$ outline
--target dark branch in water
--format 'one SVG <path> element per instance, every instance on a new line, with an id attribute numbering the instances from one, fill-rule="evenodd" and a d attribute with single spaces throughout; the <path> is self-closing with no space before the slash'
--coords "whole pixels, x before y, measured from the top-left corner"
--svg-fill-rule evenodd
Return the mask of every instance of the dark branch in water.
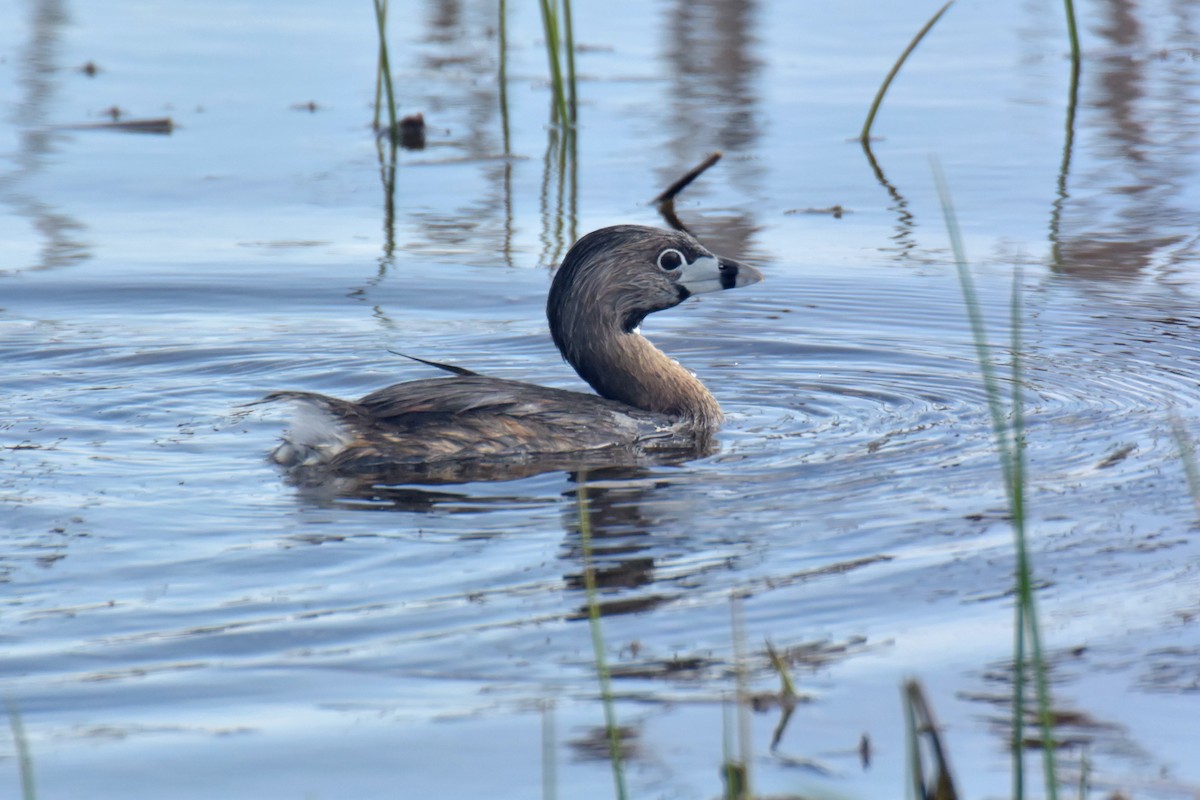
<path id="1" fill-rule="evenodd" d="M 674 198 L 704 172 L 720 160 L 722 155 L 719 151 L 711 154 L 699 164 L 673 183 L 665 190 L 651 201 L 658 209 L 666 222 L 674 229 L 688 233 L 690 232 L 675 213 Z"/>

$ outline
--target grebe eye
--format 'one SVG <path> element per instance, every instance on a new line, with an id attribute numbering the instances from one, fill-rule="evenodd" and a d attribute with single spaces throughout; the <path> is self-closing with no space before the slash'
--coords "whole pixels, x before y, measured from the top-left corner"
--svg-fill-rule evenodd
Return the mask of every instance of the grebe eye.
<path id="1" fill-rule="evenodd" d="M 657 260 L 658 266 L 665 271 L 674 271 L 683 265 L 686 261 L 681 252 L 675 249 L 667 249 L 660 253 Z"/>

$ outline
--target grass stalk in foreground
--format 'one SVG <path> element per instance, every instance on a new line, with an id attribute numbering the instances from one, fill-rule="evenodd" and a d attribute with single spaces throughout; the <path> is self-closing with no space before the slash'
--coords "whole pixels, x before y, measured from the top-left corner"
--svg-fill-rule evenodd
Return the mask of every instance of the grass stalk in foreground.
<path id="1" fill-rule="evenodd" d="M 1001 463 L 1015 539 L 1017 596 L 1014 627 L 1013 766 L 1013 796 L 1019 800 L 1024 797 L 1024 701 L 1025 669 L 1032 669 L 1037 699 L 1037 715 L 1041 731 L 1045 789 L 1048 800 L 1057 799 L 1057 779 L 1049 693 L 1032 581 L 1032 568 L 1028 553 L 1025 520 L 1024 424 L 1020 354 L 1021 340 L 1019 274 L 1014 275 L 1011 311 L 1011 422 L 1006 422 L 1001 392 L 987 338 L 981 309 L 967 262 L 950 194 L 939 163 L 933 158 L 932 168 L 951 243 L 985 388 L 994 436 Z"/>
<path id="2" fill-rule="evenodd" d="M 1200 469 L 1198 465 L 1196 452 L 1194 444 L 1187 432 L 1181 419 L 1176 412 L 1172 411 L 1169 416 L 1171 428 L 1184 470 L 1189 492 L 1197 512 L 1198 519 L 1200 519 Z"/>
<path id="3" fill-rule="evenodd" d="M 731 595 L 730 610 L 736 692 L 735 712 L 736 716 L 736 739 L 738 746 L 738 762 L 726 762 L 724 772 L 727 778 L 726 792 L 738 791 L 738 800 L 748 800 L 753 797 L 751 766 L 753 756 L 752 747 L 752 729 L 749 715 L 750 697 L 745 638 L 745 628 L 741 594 L 735 592 Z"/>
<path id="4" fill-rule="evenodd" d="M 20 713 L 13 701 L 6 700 L 5 705 L 17 755 L 23 800 L 36 800 L 36 795 L 32 758 Z"/>
<path id="5" fill-rule="evenodd" d="M 592 562 L 592 544 L 586 484 L 586 471 L 579 471 L 576 497 L 578 510 L 584 581 L 592 642 L 605 719 L 605 725 L 609 740 L 610 754 L 617 800 L 625 800 L 628 796 L 626 788 L 619 730 L 617 726 L 611 686 L 611 675 L 606 661 L 594 569 Z"/>
<path id="6" fill-rule="evenodd" d="M 557 768 L 555 744 L 557 739 L 554 716 L 554 707 L 552 702 L 545 702 L 542 707 L 542 800 L 557 800 Z"/>
<path id="7" fill-rule="evenodd" d="M 860 140 L 865 143 L 869 141 L 870 133 L 874 120 L 889 86 L 900 70 L 902 66 L 924 37 L 952 5 L 955 0 L 948 0 L 926 23 L 917 33 L 896 61 L 882 83 L 871 105 L 860 136 Z"/>

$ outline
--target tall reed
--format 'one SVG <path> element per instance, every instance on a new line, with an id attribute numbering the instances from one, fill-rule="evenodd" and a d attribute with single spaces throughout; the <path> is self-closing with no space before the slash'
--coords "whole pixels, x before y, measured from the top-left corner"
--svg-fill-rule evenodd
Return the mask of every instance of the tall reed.
<path id="1" fill-rule="evenodd" d="M 939 162 L 932 158 L 932 170 L 956 262 L 956 266 L 984 384 L 994 437 L 1000 460 L 1012 522 L 1016 555 L 1017 601 L 1015 605 L 1013 675 L 1013 797 L 1023 799 L 1025 782 L 1023 761 L 1026 669 L 1032 670 L 1037 700 L 1037 716 L 1041 731 L 1045 790 L 1050 800 L 1058 798 L 1050 699 L 1032 580 L 1032 567 L 1028 551 L 1026 525 L 1025 428 L 1022 394 L 1020 272 L 1015 272 L 1010 306 L 1011 344 L 1009 414 L 1005 414 L 1004 401 L 987 336 L 981 308 L 967 261 L 950 193 Z"/>
<path id="2" fill-rule="evenodd" d="M 626 800 L 627 795 L 620 738 L 620 730 L 617 725 L 611 683 L 611 674 L 607 665 L 594 568 L 590 520 L 587 497 L 587 471 L 579 471 L 577 478 L 577 489 L 576 494 L 585 591 L 587 602 L 589 625 L 609 744 L 615 789 L 618 800 Z"/>
<path id="3" fill-rule="evenodd" d="M 9 700 L 5 700 L 5 707 L 14 741 L 14 747 L 16 751 L 23 800 L 36 800 L 36 792 L 32 757 L 20 712 L 15 703 Z"/>
<path id="4" fill-rule="evenodd" d="M 869 142 L 870 132 L 875 118 L 890 85 L 909 56 L 925 36 L 952 5 L 955 0 L 948 0 L 925 24 L 917 33 L 893 65 L 877 92 L 869 111 L 860 135 L 860 140 L 864 143 Z"/>
<path id="5" fill-rule="evenodd" d="M 551 79 L 553 119 L 556 124 L 568 129 L 575 124 L 576 112 L 576 82 L 574 58 L 574 43 L 571 6 L 570 0 L 562 0 L 562 14 L 560 18 L 557 0 L 541 0 L 540 4 Z"/>
<path id="6" fill-rule="evenodd" d="M 380 125 L 381 85 L 386 93 L 389 124 L 388 129 L 389 136 L 394 140 L 398 133 L 397 113 L 389 60 L 386 35 L 387 0 L 374 0 L 375 17 L 379 41 L 379 49 L 376 81 L 374 126 L 378 132 Z"/>

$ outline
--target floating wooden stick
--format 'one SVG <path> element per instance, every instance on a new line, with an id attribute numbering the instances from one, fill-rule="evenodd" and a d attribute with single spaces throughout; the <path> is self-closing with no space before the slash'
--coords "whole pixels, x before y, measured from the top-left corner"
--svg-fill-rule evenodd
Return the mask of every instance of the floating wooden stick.
<path id="1" fill-rule="evenodd" d="M 654 204 L 661 204 L 672 200 L 685 188 L 704 172 L 720 160 L 723 154 L 719 152 L 714 152 L 707 157 L 699 164 L 676 181 L 650 202 Z"/>
<path id="2" fill-rule="evenodd" d="M 720 160 L 722 155 L 719 151 L 711 154 L 700 163 L 673 183 L 665 190 L 652 200 L 667 223 L 677 230 L 690 233 L 675 213 L 674 202 L 676 196 L 704 172 Z"/>

